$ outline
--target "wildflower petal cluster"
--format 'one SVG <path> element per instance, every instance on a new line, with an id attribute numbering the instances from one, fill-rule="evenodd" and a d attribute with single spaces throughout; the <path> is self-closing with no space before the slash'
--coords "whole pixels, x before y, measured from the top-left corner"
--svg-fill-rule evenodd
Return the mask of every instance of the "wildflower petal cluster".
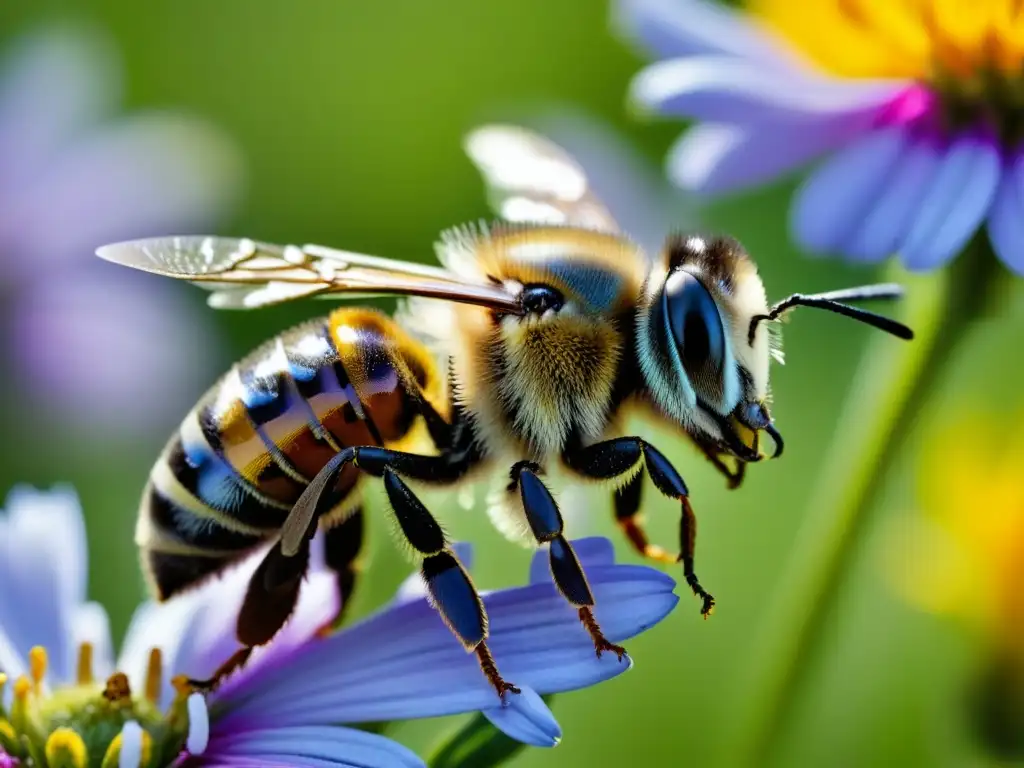
<path id="1" fill-rule="evenodd" d="M 74 492 L 65 487 L 45 494 L 22 488 L 12 492 L 0 521 L 0 668 L 11 694 L 0 718 L 0 759 L 50 767 L 280 765 L 419 766 L 422 761 L 405 747 L 385 737 L 346 725 L 480 711 L 509 736 L 537 746 L 555 746 L 562 732 L 539 695 L 590 686 L 625 672 L 633 662 L 594 654 L 592 643 L 555 587 L 542 554 L 533 559 L 528 586 L 483 594 L 491 620 L 490 646 L 503 672 L 523 690 L 499 700 L 473 660 L 452 636 L 426 598 L 425 586 L 417 574 L 406 581 L 390 604 L 356 624 L 324 637 L 321 629 L 340 609 L 335 578 L 323 568 L 321 547 L 292 618 L 271 644 L 258 650 L 243 669 L 206 697 L 192 691 L 184 677 L 206 677 L 235 650 L 234 619 L 259 555 L 217 580 L 167 604 L 144 603 L 135 613 L 115 665 L 104 610 L 85 600 L 85 532 Z M 612 641 L 622 641 L 658 623 L 677 605 L 673 579 L 646 566 L 615 565 L 611 543 L 601 537 L 578 540 L 575 547 L 590 578 L 603 628 Z M 468 567 L 472 551 L 459 544 L 459 556 Z"/>
<path id="2" fill-rule="evenodd" d="M 678 185 L 705 192 L 725 192 L 760 184 L 824 157 L 798 190 L 791 213 L 791 229 L 796 240 L 813 253 L 839 253 L 857 261 L 876 262 L 896 253 L 910 270 L 928 270 L 948 262 L 983 227 L 995 253 L 1011 270 L 1024 275 L 1024 35 L 1024 18 L 1013 0 L 976 4 L 905 0 L 808 0 L 752 0 L 747 10 L 734 10 L 703 0 L 620 0 L 619 19 L 625 29 L 663 59 L 643 70 L 632 84 L 632 97 L 642 108 L 698 121 L 669 152 L 669 174 Z"/>

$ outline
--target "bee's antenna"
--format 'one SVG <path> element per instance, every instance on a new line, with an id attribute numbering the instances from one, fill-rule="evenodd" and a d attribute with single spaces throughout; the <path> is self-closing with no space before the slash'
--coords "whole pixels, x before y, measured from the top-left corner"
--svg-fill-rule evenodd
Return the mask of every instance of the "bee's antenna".
<path id="1" fill-rule="evenodd" d="M 914 335 L 912 330 L 906 325 L 887 317 L 843 303 L 843 301 L 859 301 L 875 299 L 897 299 L 902 297 L 903 291 L 901 286 L 889 283 L 863 286 L 810 295 L 794 294 L 775 304 L 767 314 L 755 315 L 751 320 L 748 335 L 748 342 L 752 345 L 758 324 L 765 320 L 773 321 L 789 310 L 798 306 L 819 308 L 848 317 L 869 325 L 906 340 L 912 339 Z"/>

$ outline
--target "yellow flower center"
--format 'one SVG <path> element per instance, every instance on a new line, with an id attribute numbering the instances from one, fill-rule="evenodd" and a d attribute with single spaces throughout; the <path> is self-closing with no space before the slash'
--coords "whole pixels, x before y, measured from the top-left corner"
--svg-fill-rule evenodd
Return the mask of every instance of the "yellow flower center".
<path id="1" fill-rule="evenodd" d="M 842 77 L 857 78 L 908 79 L 927 87 L 942 108 L 943 127 L 986 125 L 1004 139 L 1015 142 L 1024 137 L 1021 113 L 1024 108 L 1024 4 L 1019 0 L 805 0 L 750 0 L 750 9 L 760 22 L 790 43 L 817 68 Z"/>
<path id="2" fill-rule="evenodd" d="M 128 749 L 134 757 L 130 761 L 142 768 L 157 768 L 169 764 L 179 754 L 187 739 L 189 726 L 188 699 L 191 692 L 186 686 L 178 686 L 178 696 L 165 714 L 159 712 L 158 699 L 163 678 L 162 658 L 158 649 L 151 651 L 143 697 L 133 696 L 127 675 L 117 671 L 101 685 L 94 680 L 92 664 L 93 649 L 88 643 L 79 648 L 76 683 L 49 690 L 46 684 L 48 657 L 45 648 L 35 647 L 29 653 L 29 673 L 13 681 L 13 702 L 8 712 L 0 704 L 0 751 L 38 768 L 114 768 L 119 765 L 122 751 Z M 8 679 L 0 672 L 0 703 Z"/>

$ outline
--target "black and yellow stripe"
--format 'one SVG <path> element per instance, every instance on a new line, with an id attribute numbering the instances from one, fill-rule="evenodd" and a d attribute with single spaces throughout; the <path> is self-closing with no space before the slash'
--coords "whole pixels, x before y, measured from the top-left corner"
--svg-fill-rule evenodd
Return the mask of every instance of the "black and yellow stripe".
<path id="1" fill-rule="evenodd" d="M 443 411 L 441 383 L 429 354 L 386 316 L 372 310 L 347 308 L 289 330 L 263 345 L 232 368 L 196 405 L 173 436 L 153 470 L 144 495 L 136 537 L 156 596 L 162 600 L 201 582 L 277 534 L 290 509 L 308 483 L 342 448 L 361 445 L 390 446 L 407 439 L 424 411 Z M 335 486 L 334 511 L 325 517 L 325 524 L 336 524 L 356 502 L 357 470 L 346 471 Z"/>

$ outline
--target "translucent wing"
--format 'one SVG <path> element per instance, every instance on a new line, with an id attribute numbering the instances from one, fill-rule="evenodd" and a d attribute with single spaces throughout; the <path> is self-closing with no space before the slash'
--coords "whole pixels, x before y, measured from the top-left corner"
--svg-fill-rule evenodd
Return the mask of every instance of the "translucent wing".
<path id="1" fill-rule="evenodd" d="M 498 286 L 472 282 L 445 269 L 337 250 L 315 245 L 283 246 L 249 240 L 204 236 L 180 236 L 131 241 L 102 246 L 96 254 L 110 262 L 190 282 L 212 291 L 208 304 L 222 309 L 247 309 L 271 305 L 302 297 L 316 296 L 346 298 L 389 295 L 420 296 L 481 305 L 516 312 L 519 308 L 516 298 Z"/>
<path id="2" fill-rule="evenodd" d="M 490 204 L 507 221 L 555 223 L 619 233 L 620 227 L 604 203 L 595 196 L 583 168 L 563 149 L 553 142 L 525 128 L 507 125 L 487 125 L 474 130 L 467 136 L 464 144 L 465 150 L 482 174 L 487 185 Z"/>

